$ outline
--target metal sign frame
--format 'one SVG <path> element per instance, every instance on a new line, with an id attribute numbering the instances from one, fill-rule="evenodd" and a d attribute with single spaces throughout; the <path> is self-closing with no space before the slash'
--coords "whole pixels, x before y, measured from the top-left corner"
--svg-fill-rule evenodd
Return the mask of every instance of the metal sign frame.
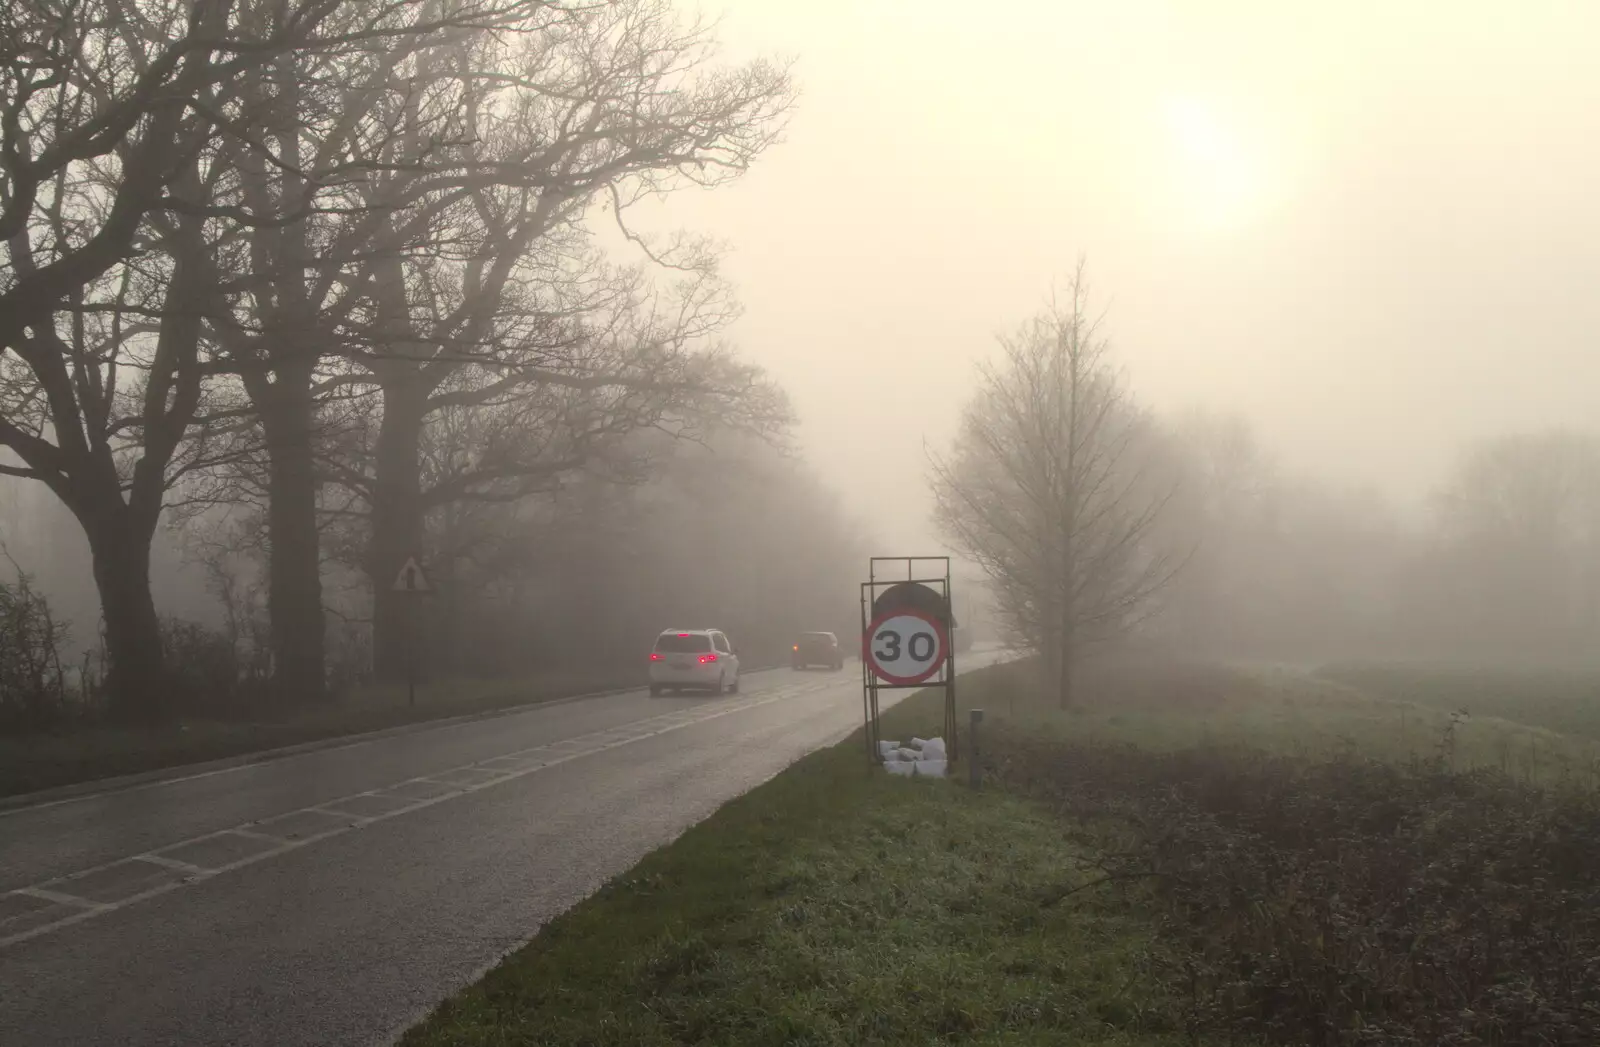
<path id="1" fill-rule="evenodd" d="M 879 744 L 881 737 L 879 693 L 885 690 L 916 690 L 939 687 L 945 691 L 944 736 L 948 758 L 953 765 L 959 758 L 955 690 L 956 668 L 952 623 L 953 610 L 950 556 L 924 557 L 871 557 L 869 561 L 869 579 L 860 586 L 863 710 L 868 758 L 873 765 L 880 764 Z M 883 590 L 908 583 L 925 585 L 942 597 L 946 620 L 941 623 L 944 654 L 940 671 L 917 683 L 893 683 L 882 679 L 873 671 L 867 649 L 873 627 L 880 617 L 872 607 Z M 890 564 L 899 565 L 901 569 L 888 576 Z"/>

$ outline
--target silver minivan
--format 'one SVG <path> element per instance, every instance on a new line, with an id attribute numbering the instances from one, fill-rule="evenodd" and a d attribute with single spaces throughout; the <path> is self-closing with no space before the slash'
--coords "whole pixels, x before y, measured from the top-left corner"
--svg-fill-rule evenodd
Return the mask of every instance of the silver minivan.
<path id="1" fill-rule="evenodd" d="M 718 694 L 725 692 L 738 693 L 740 670 L 738 657 L 726 634 L 716 629 L 667 629 L 660 634 L 649 657 L 650 695 L 658 696 L 667 691 L 703 690 Z"/>

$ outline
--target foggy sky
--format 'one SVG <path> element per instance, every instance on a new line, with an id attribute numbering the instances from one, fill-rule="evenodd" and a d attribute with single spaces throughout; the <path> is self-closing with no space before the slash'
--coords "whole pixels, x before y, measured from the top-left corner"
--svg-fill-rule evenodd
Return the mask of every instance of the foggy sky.
<path id="1" fill-rule="evenodd" d="M 888 553 L 931 546 L 923 444 L 949 440 L 976 361 L 992 351 L 993 337 L 1040 307 L 1082 252 L 1115 345 L 1141 398 L 1159 410 L 1203 406 L 1244 412 L 1290 465 L 1339 480 L 1371 481 L 1402 501 L 1434 483 L 1464 440 L 1505 430 L 1591 420 L 1600 364 L 1589 343 L 1600 315 L 1595 248 L 1599 231 L 1600 5 L 1453 3 L 1024 2 L 997 6 L 876 0 L 707 0 L 730 58 L 791 54 L 804 93 L 787 138 L 735 187 L 672 198 L 661 221 L 714 234 L 734 248 L 727 266 L 747 310 L 730 334 L 749 357 L 769 367 L 795 396 L 808 452 L 855 512 L 872 517 Z"/>

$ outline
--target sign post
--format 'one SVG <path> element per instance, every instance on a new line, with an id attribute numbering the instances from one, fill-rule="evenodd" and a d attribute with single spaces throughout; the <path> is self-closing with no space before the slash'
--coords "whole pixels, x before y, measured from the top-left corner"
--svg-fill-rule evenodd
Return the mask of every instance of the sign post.
<path id="1" fill-rule="evenodd" d="M 869 580 L 861 585 L 863 708 L 869 758 L 874 763 L 880 762 L 879 692 L 885 690 L 939 686 L 945 690 L 944 735 L 949 760 L 955 762 L 959 754 L 955 706 L 955 671 L 952 632 L 957 624 L 951 609 L 950 562 L 948 557 L 873 557 L 869 565 Z M 903 564 L 905 577 L 891 579 L 881 576 L 886 563 Z M 919 566 L 930 562 L 939 565 L 933 571 Z"/>
<path id="2" fill-rule="evenodd" d="M 417 597 L 431 595 L 433 590 L 416 557 L 408 557 L 398 574 L 393 587 L 394 591 Z M 411 608 L 408 612 L 409 638 L 407 645 L 406 663 L 408 694 L 408 707 L 415 708 L 416 650 L 418 643 L 418 622 L 419 606 L 416 600 L 411 600 Z"/>

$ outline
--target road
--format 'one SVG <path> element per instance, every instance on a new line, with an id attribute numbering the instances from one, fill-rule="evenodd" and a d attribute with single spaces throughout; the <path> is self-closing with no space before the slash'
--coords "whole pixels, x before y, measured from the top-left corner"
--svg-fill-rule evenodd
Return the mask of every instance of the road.
<path id="1" fill-rule="evenodd" d="M 740 696 L 651 698 L 643 692 L 601 697 L 411 732 L 31 807 L 0 812 L 0 1046 L 226 1045 L 230 1047 L 389 1044 L 408 1026 L 615 874 L 806 753 L 842 738 L 861 723 L 859 665 L 851 662 L 843 673 L 772 671 L 746 675 Z M 961 660 L 968 669 L 996 659 L 994 652 L 973 652 Z"/>

